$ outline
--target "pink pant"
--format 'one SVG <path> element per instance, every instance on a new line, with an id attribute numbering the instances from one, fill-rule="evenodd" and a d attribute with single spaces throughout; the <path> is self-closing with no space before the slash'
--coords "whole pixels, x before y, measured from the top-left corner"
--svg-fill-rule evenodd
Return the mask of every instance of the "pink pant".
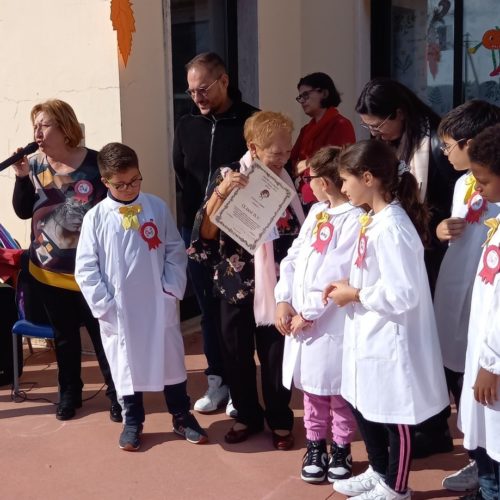
<path id="1" fill-rule="evenodd" d="M 339 395 L 331 396 L 324 396 L 316 395 L 304 392 L 304 423 L 307 439 L 316 441 L 327 438 L 329 424 L 331 423 L 332 436 L 333 441 L 340 445 L 347 445 L 354 439 L 354 435 L 357 427 L 355 419 L 349 406 L 345 400 Z"/>

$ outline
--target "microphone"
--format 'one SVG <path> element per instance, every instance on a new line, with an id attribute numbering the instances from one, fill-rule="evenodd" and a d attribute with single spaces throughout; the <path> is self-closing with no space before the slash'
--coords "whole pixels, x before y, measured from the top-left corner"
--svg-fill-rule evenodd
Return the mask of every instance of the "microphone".
<path id="1" fill-rule="evenodd" d="M 16 153 L 7 159 L 0 163 L 0 171 L 1 171 L 20 160 L 25 156 L 33 153 L 40 147 L 36 142 L 31 142 L 25 147 L 20 151 Z"/>

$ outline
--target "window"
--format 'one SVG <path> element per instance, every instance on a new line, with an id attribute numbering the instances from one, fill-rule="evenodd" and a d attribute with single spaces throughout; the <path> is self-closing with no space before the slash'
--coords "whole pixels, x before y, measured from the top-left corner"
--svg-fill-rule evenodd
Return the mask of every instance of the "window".
<path id="1" fill-rule="evenodd" d="M 408 86 L 440 115 L 466 100 L 477 97 L 500 105 L 500 51 L 500 28 L 500 13 L 497 0 L 487 0 L 480 2 L 465 2 L 461 0 L 372 0 L 372 76 L 389 76 Z"/>
<path id="2" fill-rule="evenodd" d="M 236 14 L 235 2 L 230 0 L 171 0 L 172 66 L 172 73 L 174 97 L 174 121 L 177 122 L 178 118 L 190 111 L 192 103 L 190 98 L 183 93 L 187 89 L 185 64 L 197 54 L 210 51 L 218 53 L 225 61 L 233 83 L 237 85 L 237 77 Z"/>

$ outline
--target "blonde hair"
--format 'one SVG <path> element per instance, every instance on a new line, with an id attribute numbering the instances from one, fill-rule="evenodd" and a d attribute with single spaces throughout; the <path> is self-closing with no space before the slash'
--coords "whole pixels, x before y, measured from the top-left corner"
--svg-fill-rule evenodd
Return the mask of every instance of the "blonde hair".
<path id="1" fill-rule="evenodd" d="M 268 147 L 275 132 L 279 130 L 284 130 L 292 134 L 294 128 L 292 120 L 287 116 L 279 112 L 267 111 L 260 111 L 255 113 L 249 118 L 246 121 L 244 125 L 244 135 L 247 145 L 252 142 L 262 148 Z"/>
<path id="2" fill-rule="evenodd" d="M 57 125 L 61 130 L 66 138 L 68 146 L 73 147 L 77 147 L 83 139 L 83 134 L 81 128 L 74 111 L 70 105 L 63 101 L 58 99 L 52 99 L 38 104 L 33 107 L 30 115 L 33 126 L 34 124 L 36 116 L 41 112 L 46 113 L 50 118 L 54 120 Z"/>

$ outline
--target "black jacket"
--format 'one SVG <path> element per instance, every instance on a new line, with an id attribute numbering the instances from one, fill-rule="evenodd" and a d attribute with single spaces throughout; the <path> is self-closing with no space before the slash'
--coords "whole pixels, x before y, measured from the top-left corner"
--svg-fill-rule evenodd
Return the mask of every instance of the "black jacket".
<path id="1" fill-rule="evenodd" d="M 226 112 L 219 115 L 202 115 L 195 106 L 191 113 L 183 116 L 180 120 L 175 130 L 173 151 L 173 162 L 177 180 L 177 185 L 181 195 L 182 227 L 192 228 L 195 216 L 203 201 L 209 180 L 218 167 L 239 160 L 247 150 L 246 144 L 243 136 L 243 128 L 245 121 L 258 109 L 240 100 L 235 100 L 232 105 Z"/>

